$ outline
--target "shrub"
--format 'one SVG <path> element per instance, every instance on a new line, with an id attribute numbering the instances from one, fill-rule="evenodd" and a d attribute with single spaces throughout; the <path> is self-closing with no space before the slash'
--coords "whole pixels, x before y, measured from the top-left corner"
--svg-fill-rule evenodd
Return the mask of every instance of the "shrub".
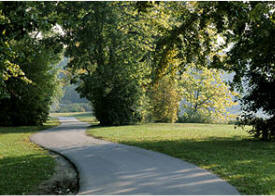
<path id="1" fill-rule="evenodd" d="M 178 116 L 178 122 L 185 123 L 209 123 L 213 122 L 210 116 L 205 115 L 203 114 L 190 109 L 188 110 L 186 110 L 183 114 Z"/>
<path id="2" fill-rule="evenodd" d="M 268 119 L 257 117 L 251 115 L 247 116 L 247 115 L 242 117 L 245 117 L 239 121 L 238 124 L 238 125 L 242 126 L 247 125 L 251 125 L 252 127 L 252 129 L 248 132 L 256 138 L 266 141 L 274 141 L 275 139 L 275 117 L 272 117 Z"/>

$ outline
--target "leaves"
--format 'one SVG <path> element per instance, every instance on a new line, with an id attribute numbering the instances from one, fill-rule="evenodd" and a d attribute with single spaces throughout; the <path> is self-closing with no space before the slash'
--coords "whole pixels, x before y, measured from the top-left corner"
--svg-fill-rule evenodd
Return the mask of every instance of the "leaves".
<path id="1" fill-rule="evenodd" d="M 53 8 L 54 4 L 43 2 L 37 4 L 30 2 L 0 2 L 0 31 L 2 35 L 0 38 L 0 92 L 0 106 L 1 110 L 0 125 L 39 125 L 46 121 L 53 95 L 57 92 L 58 84 L 58 80 L 56 77 L 56 71 L 53 65 L 59 60 L 59 55 L 62 50 L 62 46 L 58 40 L 56 33 L 52 31 L 52 27 L 55 23 L 55 13 Z"/>
<path id="2" fill-rule="evenodd" d="M 192 117 L 192 115 L 200 115 L 204 118 L 211 122 L 218 122 L 231 120 L 234 117 L 228 113 L 227 109 L 237 104 L 233 100 L 234 96 L 236 96 L 237 92 L 230 92 L 229 88 L 222 79 L 223 72 L 213 69 L 208 69 L 204 67 L 198 66 L 193 65 L 195 64 L 190 64 L 186 70 L 181 76 L 180 84 L 182 88 L 182 95 L 183 101 L 182 105 L 183 115 L 185 115 L 187 119 Z"/>

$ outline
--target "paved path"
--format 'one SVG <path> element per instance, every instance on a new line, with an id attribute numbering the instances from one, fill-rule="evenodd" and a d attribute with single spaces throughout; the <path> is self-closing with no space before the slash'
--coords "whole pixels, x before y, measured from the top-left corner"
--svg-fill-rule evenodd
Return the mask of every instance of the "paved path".
<path id="1" fill-rule="evenodd" d="M 64 117 L 60 117 L 61 125 L 55 128 L 40 132 L 31 137 L 32 141 L 42 146 L 59 152 L 67 157 L 75 164 L 79 171 L 80 181 L 80 189 L 79 194 L 103 194 L 107 195 L 112 194 L 164 194 L 169 195 L 178 194 L 193 194 L 200 195 L 209 194 L 213 195 L 234 194 L 239 194 L 236 189 L 221 179 L 205 170 L 199 168 L 194 165 L 172 157 L 163 154 L 150 151 L 135 147 L 118 144 L 96 139 L 85 135 L 85 131 L 89 124 L 80 122 L 74 118 Z"/>

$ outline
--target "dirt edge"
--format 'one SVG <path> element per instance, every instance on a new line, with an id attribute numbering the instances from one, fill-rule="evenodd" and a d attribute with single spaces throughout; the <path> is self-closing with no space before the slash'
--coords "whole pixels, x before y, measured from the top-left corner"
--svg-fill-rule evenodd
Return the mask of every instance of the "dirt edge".
<path id="1" fill-rule="evenodd" d="M 76 195 L 79 191 L 79 173 L 77 168 L 71 160 L 65 156 L 58 152 L 42 147 L 43 148 L 48 151 L 49 154 L 54 158 L 56 162 L 55 171 L 53 175 L 47 180 L 42 182 L 41 184 L 28 194 L 31 195 Z"/>

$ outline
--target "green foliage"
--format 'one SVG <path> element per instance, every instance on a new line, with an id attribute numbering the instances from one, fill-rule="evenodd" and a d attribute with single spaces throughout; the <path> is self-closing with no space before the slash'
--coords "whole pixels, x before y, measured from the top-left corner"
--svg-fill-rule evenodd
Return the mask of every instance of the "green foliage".
<path id="1" fill-rule="evenodd" d="M 132 81 L 128 80 L 124 77 L 123 79 L 119 80 L 115 80 L 111 81 L 112 87 L 104 86 L 97 86 L 99 81 L 94 73 L 94 78 L 90 79 L 90 81 L 86 83 L 90 85 L 88 89 L 81 89 L 90 96 L 86 98 L 91 100 L 96 118 L 99 120 L 102 125 L 114 125 L 134 123 L 139 121 L 143 118 L 139 112 L 140 107 L 139 102 L 142 94 L 141 89 L 136 83 L 136 81 Z M 90 94 L 89 89 L 91 92 Z"/>
<path id="2" fill-rule="evenodd" d="M 92 109 L 89 103 L 71 103 L 69 104 L 62 104 L 61 103 L 60 108 L 59 108 L 55 110 L 51 110 L 51 112 L 65 113 L 70 112 L 87 112 L 92 111 Z"/>
<path id="3" fill-rule="evenodd" d="M 76 103 L 87 103 L 88 101 L 86 99 L 82 98 L 80 98 L 80 96 L 76 91 L 77 86 L 75 85 L 68 85 L 63 88 L 64 94 L 61 100 L 62 105 L 63 104 Z"/>
<path id="4" fill-rule="evenodd" d="M 58 101 L 51 105 L 51 107 L 50 111 L 53 112 L 84 112 L 91 111 L 92 109 L 90 103 L 87 102 L 89 101 L 83 98 L 80 98 L 80 95 L 76 92 L 75 88 L 77 87 L 74 85 L 69 85 L 62 88 L 62 94 L 59 98 Z"/>
<path id="5" fill-rule="evenodd" d="M 227 112 L 227 108 L 231 107 L 237 104 L 233 102 L 233 96 L 237 95 L 236 93 L 229 90 L 229 86 L 222 80 L 221 75 L 223 72 L 213 69 L 208 69 L 204 67 L 197 66 L 190 64 L 186 69 L 186 70 L 181 76 L 180 84 L 182 88 L 182 96 L 183 100 L 182 105 L 182 109 L 183 115 L 180 120 L 184 122 L 226 122 L 234 117 Z"/>
<path id="6" fill-rule="evenodd" d="M 163 76 L 177 70 L 183 71 L 185 66 L 191 63 L 206 65 L 207 61 L 211 60 L 214 54 L 219 51 L 219 47 L 216 47 L 216 42 L 218 31 L 212 21 L 216 13 L 212 11 L 216 8 L 216 2 L 172 2 L 166 3 L 164 7 L 172 11 L 169 27 L 165 26 L 162 30 L 164 33 L 157 39 L 154 56 L 154 65 L 153 67 L 154 71 L 152 77 L 154 82 Z M 171 52 L 174 53 L 174 58 L 180 59 L 178 65 L 169 62 Z"/>
<path id="7" fill-rule="evenodd" d="M 49 17 L 48 13 L 52 13 L 53 3 L 46 2 L 42 2 L 38 4 L 31 2 L 0 2 L 0 51 L 1 49 L 0 58 L 0 98 L 7 95 L 6 94 L 7 89 L 6 89 L 4 81 L 11 77 L 15 77 L 20 78 L 26 82 L 29 82 L 28 78 L 26 78 L 24 73 L 20 67 L 22 65 L 19 65 L 14 62 L 17 57 L 25 55 L 19 51 L 14 51 L 12 46 L 14 41 L 16 41 L 30 37 L 33 33 L 37 33 L 38 30 L 43 31 L 50 30 L 54 22 L 53 17 L 55 16 Z"/>
<path id="8" fill-rule="evenodd" d="M 75 77 L 73 81 L 78 84 L 77 92 L 80 92 L 81 96 L 87 98 L 92 104 L 95 115 L 102 125 L 114 125 L 134 123 L 142 120 L 143 116 L 143 102 L 145 95 L 144 85 L 147 81 L 143 79 L 147 70 L 145 61 L 140 62 L 145 52 L 144 52 L 148 44 L 142 43 L 146 38 L 135 18 L 139 17 L 137 12 L 130 3 L 118 2 L 100 2 L 94 3 L 80 2 L 73 5 L 70 3 L 64 3 L 64 7 L 71 9 L 70 13 L 66 10 L 61 12 L 67 20 L 61 23 L 66 33 L 65 42 L 69 44 L 65 54 L 71 58 L 68 66 L 73 72 Z"/>
<path id="9" fill-rule="evenodd" d="M 238 35 L 234 45 L 232 49 L 229 53 L 229 58 L 227 62 L 236 73 L 235 82 L 235 86 L 241 88 L 244 86 L 248 86 L 248 92 L 242 98 L 242 107 L 244 111 L 241 119 L 243 124 L 248 124 L 253 125 L 253 129 L 250 132 L 256 137 L 265 140 L 275 140 L 275 130 L 274 126 L 275 120 L 275 100 L 274 102 L 275 92 L 273 89 L 275 88 L 275 41 L 274 37 L 275 29 L 274 12 L 275 6 L 274 2 L 251 2 L 248 7 L 245 7 L 245 21 L 234 20 L 234 23 L 240 25 L 246 25 L 246 28 L 242 29 Z M 256 116 L 257 111 L 262 111 L 266 116 L 264 119 Z"/>
<path id="10" fill-rule="evenodd" d="M 258 117 L 256 117 L 252 114 L 244 114 L 242 119 L 236 123 L 240 126 L 249 125 L 253 126 L 252 127 L 252 129 L 248 132 L 256 138 L 267 141 L 274 141 L 275 139 L 275 118 L 273 117 L 266 119 Z"/>
<path id="11" fill-rule="evenodd" d="M 230 2 L 216 5 L 216 20 L 212 22 L 219 28 L 220 35 L 225 40 L 219 47 L 224 49 L 223 53 L 218 53 L 214 54 L 212 61 L 212 66 L 223 69 L 235 72 L 234 78 L 232 86 L 240 90 L 246 90 L 241 100 L 243 112 L 241 119 L 241 124 L 250 124 L 254 127 L 250 132 L 257 137 L 266 140 L 273 138 L 274 132 L 274 127 L 273 129 L 275 111 L 274 100 L 274 91 L 269 90 L 275 88 L 274 49 L 274 32 L 275 28 L 274 15 L 274 2 Z M 266 117 L 264 118 L 257 117 L 256 113 L 262 111 Z"/>
<path id="12" fill-rule="evenodd" d="M 174 15 L 178 24 L 169 29 L 167 27 L 165 32 L 157 43 L 154 61 L 155 62 L 153 79 L 156 81 L 171 70 L 174 66 L 166 63 L 171 50 L 178 50 L 178 56 L 182 61 L 178 68 L 179 71 L 184 71 L 184 67 L 191 63 L 207 65 L 211 62 L 211 67 L 213 67 L 235 72 L 233 85 L 241 90 L 243 86 L 249 86 L 248 94 L 242 97 L 243 111 L 243 123 L 255 123 L 254 130 L 258 129 L 258 132 L 264 132 L 263 126 L 257 123 L 265 120 L 263 119 L 255 120 L 255 113 L 262 110 L 268 117 L 265 122 L 268 123 L 267 130 L 272 130 L 274 115 L 274 91 L 270 91 L 274 86 L 274 30 L 274 2 L 184 2 L 180 3 L 170 4 L 174 9 Z M 255 134 L 258 135 L 269 135 L 267 134 Z"/>
<path id="13" fill-rule="evenodd" d="M 179 106 L 180 97 L 177 82 L 176 80 L 169 77 L 164 77 L 157 82 L 152 88 L 153 89 L 149 92 L 150 94 L 150 104 L 152 108 L 152 117 L 153 121 L 158 122 L 164 122 L 168 123 L 168 122 L 172 123 L 176 121 L 177 119 L 177 114 Z"/>
<path id="14" fill-rule="evenodd" d="M 248 94 L 242 97 L 243 108 L 245 112 L 243 116 L 243 123 L 255 123 L 254 128 L 263 133 L 254 135 L 265 136 L 264 129 L 273 130 L 274 114 L 274 92 L 269 90 L 274 88 L 274 10 L 274 2 L 143 2 L 61 2 L 57 3 L 51 2 L 0 2 L 0 76 L 0 99 L 4 105 L 10 105 L 7 101 L 18 94 L 10 83 L 21 83 L 16 80 L 22 80 L 22 86 L 36 86 L 24 71 L 25 62 L 31 62 L 32 57 L 26 56 L 24 50 L 17 50 L 18 44 L 29 40 L 44 41 L 44 35 L 48 35 L 56 24 L 60 24 L 64 32 L 57 39 L 47 42 L 56 47 L 54 53 L 58 54 L 60 50 L 57 46 L 61 41 L 66 47 L 66 54 L 69 58 L 68 70 L 74 75 L 72 82 L 77 84 L 79 93 L 91 102 L 101 123 L 106 125 L 135 123 L 146 118 L 149 99 L 146 95 L 150 85 L 157 84 L 162 77 L 169 76 L 184 72 L 185 68 L 191 63 L 224 69 L 235 73 L 233 84 L 237 87 L 249 86 Z M 255 120 L 255 113 L 261 109 L 269 117 L 261 120 Z M 268 137 L 262 139 L 273 138 L 274 132 L 270 132 Z M 210 116 L 203 111 L 201 116 Z M 36 111 L 42 110 L 34 105 Z M 262 128 L 264 120 L 268 123 Z M 10 111 L 2 109 L 7 113 Z M 245 80 L 246 85 L 242 85 Z"/>
<path id="15" fill-rule="evenodd" d="M 37 4 L 32 2 L 0 2 L 0 33 L 1 31 L 0 44 L 1 51 L 0 58 L 0 106 L 1 110 L 0 117 L 0 125 L 36 125 L 41 124 L 46 121 L 49 109 L 53 96 L 57 93 L 58 81 L 56 75 L 56 69 L 51 65 L 58 62 L 62 48 L 56 34 L 52 28 L 55 23 L 54 4 L 52 3 L 42 2 Z"/>
<path id="16" fill-rule="evenodd" d="M 178 114 L 178 122 L 183 123 L 213 123 L 212 118 L 208 116 L 197 111 L 193 111 L 195 110 L 192 108 L 185 108 L 183 114 Z"/>
<path id="17" fill-rule="evenodd" d="M 59 59 L 56 53 L 56 49 L 60 51 L 61 48 L 49 47 L 51 40 L 43 41 L 24 40 L 19 42 L 19 41 L 14 44 L 14 50 L 24 53 L 25 57 L 17 57 L 15 60 L 25 74 L 31 81 L 31 83 L 27 83 L 16 77 L 11 77 L 5 81 L 5 85 L 9 92 L 9 97 L 0 100 L 0 106 L 3 112 L 1 112 L 1 125 L 39 125 L 47 120 L 50 105 L 55 91 L 58 87 L 58 81 L 56 71 L 52 64 L 56 63 Z"/>

